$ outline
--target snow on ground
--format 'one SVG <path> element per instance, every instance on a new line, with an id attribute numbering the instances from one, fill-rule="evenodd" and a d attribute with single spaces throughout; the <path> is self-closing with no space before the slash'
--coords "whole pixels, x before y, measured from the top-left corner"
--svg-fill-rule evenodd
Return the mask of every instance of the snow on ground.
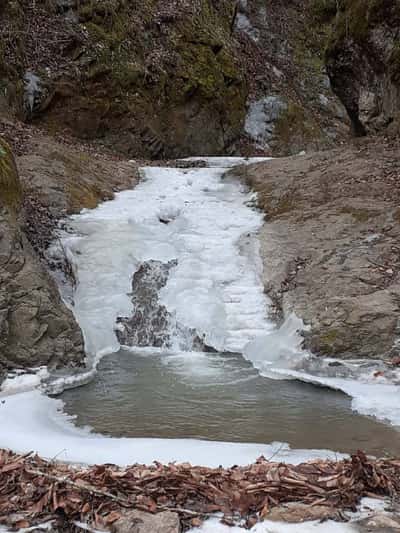
<path id="1" fill-rule="evenodd" d="M 33 390 L 41 385 L 42 381 L 49 377 L 49 373 L 46 367 L 38 367 L 40 368 L 35 368 L 25 371 L 19 371 L 8 374 L 7 378 L 2 382 L 0 389 L 0 396 L 5 395 L 9 395 L 26 391 Z"/>
<path id="2" fill-rule="evenodd" d="M 355 533 L 360 531 L 354 522 L 371 517 L 376 513 L 380 513 L 390 515 L 390 513 L 386 513 L 385 508 L 389 502 L 384 500 L 380 500 L 369 498 L 364 498 L 361 502 L 356 512 L 347 514 L 349 522 L 345 523 L 337 522 L 331 520 L 325 521 L 311 521 L 300 523 L 290 523 L 270 521 L 268 520 L 259 523 L 249 530 L 238 526 L 232 527 L 224 525 L 219 522 L 218 517 L 212 518 L 205 522 L 201 527 L 192 529 L 187 533 L 241 533 L 250 531 L 252 533 Z"/>
<path id="3" fill-rule="evenodd" d="M 231 527 L 221 524 L 218 519 L 210 519 L 199 528 L 192 529 L 187 533 L 241 533 L 250 531 L 252 533 L 356 533 L 358 530 L 351 524 L 330 521 L 322 522 L 306 522 L 298 524 L 292 524 L 280 522 L 265 521 L 258 524 L 249 530 L 241 527 Z"/>

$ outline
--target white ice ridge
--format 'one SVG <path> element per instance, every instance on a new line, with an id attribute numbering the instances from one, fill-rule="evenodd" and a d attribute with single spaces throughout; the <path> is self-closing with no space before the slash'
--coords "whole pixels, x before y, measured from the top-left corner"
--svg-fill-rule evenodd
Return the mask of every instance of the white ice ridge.
<path id="1" fill-rule="evenodd" d="M 62 412 L 63 402 L 58 399 L 51 399 L 36 390 L 4 397 L 0 403 L 0 427 L 8 429 L 0 434 L 0 448 L 8 448 L 20 453 L 34 451 L 45 458 L 52 458 L 73 463 L 94 464 L 112 463 L 122 466 L 136 463 L 149 464 L 156 460 L 165 464 L 174 461 L 212 467 L 250 464 L 262 455 L 273 460 L 296 464 L 310 459 L 321 458 L 337 459 L 344 456 L 325 450 L 291 450 L 288 445 L 280 443 L 264 444 L 230 443 L 182 439 L 128 438 L 114 438 L 93 434 L 86 430 L 75 427 L 72 422 L 72 418 Z"/>
<path id="2" fill-rule="evenodd" d="M 271 379 L 295 379 L 309 383 L 328 387 L 343 392 L 352 398 L 352 406 L 353 410 L 363 415 L 369 415 L 388 422 L 396 426 L 400 426 L 400 410 L 399 406 L 400 390 L 400 370 L 388 370 L 380 360 L 339 360 L 317 357 L 301 349 L 303 339 L 299 333 L 305 329 L 303 322 L 291 313 L 281 327 L 258 337 L 249 343 L 244 350 L 244 355 L 262 375 Z"/>
<path id="3" fill-rule="evenodd" d="M 72 218 L 71 227 L 76 236 L 67 235 L 63 239 L 63 244 L 73 265 L 78 284 L 74 297 L 74 312 L 84 334 L 87 353 L 95 357 L 118 350 L 119 346 L 114 330 L 117 317 L 132 315 L 132 305 L 129 297 L 132 276 L 142 262 L 152 260 L 166 262 L 177 259 L 177 266 L 171 270 L 167 284 L 160 294 L 160 300 L 182 325 L 192 328 L 205 337 L 206 342 L 219 350 L 241 351 L 249 341 L 273 327 L 267 319 L 267 301 L 264 294 L 261 278 L 262 265 L 259 257 L 256 233 L 263 223 L 262 214 L 246 205 L 255 198 L 239 181 L 221 179 L 228 166 L 251 161 L 238 158 L 211 158 L 206 161 L 213 167 L 188 169 L 150 167 L 141 169 L 143 179 L 134 189 L 117 194 L 114 200 L 102 204 L 94 210 L 87 210 Z"/>

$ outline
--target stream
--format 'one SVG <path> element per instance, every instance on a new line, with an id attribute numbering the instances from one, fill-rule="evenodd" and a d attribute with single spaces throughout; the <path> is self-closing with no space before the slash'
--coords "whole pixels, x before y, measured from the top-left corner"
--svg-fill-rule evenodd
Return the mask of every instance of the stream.
<path id="1" fill-rule="evenodd" d="M 81 462 L 112 462 L 119 463 L 182 460 L 211 465 L 245 463 L 261 454 L 295 462 L 308 458 L 354 452 L 358 447 L 374 455 L 400 454 L 398 396 L 400 388 L 395 380 L 372 378 L 381 367 L 380 361 L 339 361 L 319 359 L 301 350 L 303 321 L 291 314 L 279 328 L 269 317 L 270 301 L 264 292 L 258 235 L 265 218 L 256 208 L 256 196 L 241 183 L 224 175 L 230 167 L 256 161 L 237 158 L 207 158 L 205 167 L 186 168 L 148 167 L 141 169 L 142 179 L 134 189 L 117 194 L 115 199 L 70 218 L 60 240 L 73 268 L 77 283 L 70 304 L 84 335 L 89 370 L 72 376 L 51 376 L 46 389 L 63 393 L 55 400 L 35 390 L 9 397 L 0 411 L 0 422 L 10 428 L 4 445 L 21 449 L 24 439 L 46 457 L 59 454 L 66 459 Z"/>

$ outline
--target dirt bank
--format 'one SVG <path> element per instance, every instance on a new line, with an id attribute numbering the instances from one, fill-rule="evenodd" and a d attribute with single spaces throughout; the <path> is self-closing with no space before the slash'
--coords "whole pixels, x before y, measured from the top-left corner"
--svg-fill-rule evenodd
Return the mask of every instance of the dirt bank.
<path id="1" fill-rule="evenodd" d="M 312 327 L 305 335 L 305 347 L 320 355 L 345 358 L 356 357 L 390 357 L 398 355 L 400 303 L 400 158 L 400 143 L 378 139 L 373 141 L 364 141 L 336 150 L 286 158 L 234 170 L 258 192 L 259 204 L 266 214 L 266 222 L 261 232 L 261 239 L 265 288 L 275 304 L 275 311 L 279 316 L 293 311 Z"/>

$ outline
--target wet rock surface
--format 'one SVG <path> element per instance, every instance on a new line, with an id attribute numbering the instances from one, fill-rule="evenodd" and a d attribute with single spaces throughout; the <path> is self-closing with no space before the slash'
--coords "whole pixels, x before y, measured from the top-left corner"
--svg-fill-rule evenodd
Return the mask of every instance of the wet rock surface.
<path id="1" fill-rule="evenodd" d="M 159 292 L 166 285 L 171 269 L 177 266 L 177 261 L 173 260 L 165 263 L 153 259 L 142 264 L 132 277 L 132 295 L 133 315 L 129 317 L 118 317 L 117 322 L 116 335 L 121 344 L 127 346 L 149 346 L 169 348 L 173 347 L 175 339 L 180 339 L 180 343 L 186 342 L 179 347 L 199 351 L 213 351 L 210 347 L 206 346 L 194 329 L 188 328 L 180 324 L 175 317 L 159 300 Z"/>
<path id="2" fill-rule="evenodd" d="M 170 314 L 164 305 L 160 304 L 158 295 L 161 288 L 165 286 L 168 278 L 169 272 L 177 263 L 173 261 L 166 263 L 152 260 L 142 264 L 134 274 L 132 280 L 132 302 L 134 313 L 131 318 L 118 318 L 118 328 L 116 332 L 119 342 L 124 345 L 164 347 L 170 345 Z"/>
<path id="3" fill-rule="evenodd" d="M 293 311 L 312 328 L 305 334 L 305 346 L 320 355 L 348 358 L 355 357 L 395 357 L 398 351 L 400 304 L 400 256 L 399 181 L 399 144 L 371 141 L 334 151 L 277 160 L 232 171 L 242 176 L 259 193 L 259 204 L 266 214 L 266 222 L 260 234 L 264 269 L 265 290 L 272 297 L 278 317 Z"/>

